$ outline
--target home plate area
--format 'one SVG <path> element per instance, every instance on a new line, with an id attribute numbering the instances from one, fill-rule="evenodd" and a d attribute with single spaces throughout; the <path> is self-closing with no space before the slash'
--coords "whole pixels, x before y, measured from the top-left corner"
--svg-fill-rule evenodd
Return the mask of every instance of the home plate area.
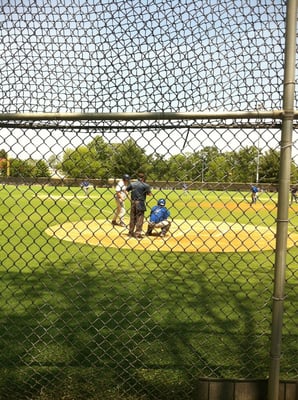
<path id="1" fill-rule="evenodd" d="M 184 220 L 174 219 L 172 223 L 170 230 L 165 237 L 158 237 L 159 231 L 154 232 L 154 236 L 145 236 L 140 239 L 128 236 L 128 229 L 118 226 L 112 226 L 111 222 L 106 220 L 87 220 L 76 222 L 67 222 L 61 225 L 57 225 L 47 228 L 46 233 L 61 240 L 71 241 L 95 246 L 154 251 L 183 252 L 239 252 L 271 250 L 275 248 L 275 230 L 265 227 L 232 223 L 209 221 Z M 298 234 L 293 233 L 289 235 L 288 243 L 288 247 L 296 245 L 298 238 Z M 144 227 L 148 225 L 145 222 Z"/>

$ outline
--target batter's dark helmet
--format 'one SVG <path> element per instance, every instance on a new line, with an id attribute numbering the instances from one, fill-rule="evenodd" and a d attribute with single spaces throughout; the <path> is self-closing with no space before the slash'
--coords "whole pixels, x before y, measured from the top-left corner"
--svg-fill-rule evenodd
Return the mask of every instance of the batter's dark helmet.
<path id="1" fill-rule="evenodd" d="M 124 180 L 129 181 L 130 180 L 130 176 L 128 174 L 124 174 L 122 178 Z"/>
<path id="2" fill-rule="evenodd" d="M 166 202 L 164 199 L 160 199 L 159 201 L 158 199 L 158 205 L 161 206 L 165 206 Z"/>

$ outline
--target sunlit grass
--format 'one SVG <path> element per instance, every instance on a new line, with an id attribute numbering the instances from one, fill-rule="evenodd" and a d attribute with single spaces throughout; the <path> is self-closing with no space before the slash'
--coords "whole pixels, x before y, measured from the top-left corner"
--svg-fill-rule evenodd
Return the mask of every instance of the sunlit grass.
<path id="1" fill-rule="evenodd" d="M 71 221 L 110 218 L 115 208 L 112 189 L 95 189 L 87 198 L 79 188 L 27 187 L 5 186 L 0 193 L 1 198 L 2 234 L 0 238 L 1 272 L 0 286 L 3 330 L 0 345 L 7 350 L 1 354 L 1 367 L 0 393 L 6 392 L 7 384 L 22 392 L 44 393 L 44 399 L 67 394 L 74 397 L 83 390 L 92 398 L 128 400 L 134 396 L 133 387 L 144 393 L 155 383 L 155 389 L 161 397 L 163 391 L 171 392 L 172 399 L 190 396 L 193 389 L 193 379 L 198 376 L 266 378 L 268 372 L 274 257 L 273 252 L 247 253 L 157 253 L 96 247 L 61 241 L 44 233 L 48 226 Z M 219 210 L 211 206 L 205 209 L 199 205 L 205 203 L 249 202 L 249 193 L 198 192 L 166 191 L 161 193 L 155 189 L 147 207 L 154 205 L 158 198 L 165 198 L 174 218 L 211 219 L 275 227 L 275 211 L 236 208 L 232 213 L 226 206 Z M 295 342 L 298 332 L 294 317 L 297 307 L 295 258 L 297 254 L 296 247 L 289 250 L 288 280 L 289 300 L 286 308 L 282 368 L 284 376 L 289 377 L 288 367 L 295 364 Z M 259 202 L 276 201 L 276 196 L 262 193 Z M 297 226 L 298 221 L 294 206 L 290 211 L 292 228 Z"/>

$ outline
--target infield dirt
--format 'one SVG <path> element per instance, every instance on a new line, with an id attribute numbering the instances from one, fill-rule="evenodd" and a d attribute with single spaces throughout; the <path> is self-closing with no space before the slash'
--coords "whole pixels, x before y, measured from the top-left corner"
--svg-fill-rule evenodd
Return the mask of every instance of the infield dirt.
<path id="1" fill-rule="evenodd" d="M 275 239 L 276 233 L 274 229 L 262 226 L 255 226 L 250 224 L 244 225 L 237 223 L 218 222 L 205 220 L 184 220 L 176 219 L 172 221 L 170 232 L 163 238 L 158 236 L 158 232 L 153 236 L 144 236 L 141 240 L 128 236 L 128 229 L 117 226 L 113 226 L 110 221 L 103 219 L 87 220 L 75 222 L 67 222 L 61 225 L 55 225 L 48 228 L 46 233 L 62 240 L 84 243 L 95 246 L 154 251 L 181 252 L 239 252 L 273 250 L 275 247 Z M 276 208 L 276 204 L 269 202 L 265 204 L 259 203 L 252 206 L 248 203 L 244 203 L 238 204 L 234 202 L 223 203 L 219 201 L 212 203 L 200 203 L 200 207 L 207 209 L 211 207 L 218 209 L 222 208 L 247 210 L 251 208 L 258 210 L 262 208 L 272 212 Z M 294 246 L 298 241 L 298 234 L 290 233 L 288 240 L 288 247 Z"/>

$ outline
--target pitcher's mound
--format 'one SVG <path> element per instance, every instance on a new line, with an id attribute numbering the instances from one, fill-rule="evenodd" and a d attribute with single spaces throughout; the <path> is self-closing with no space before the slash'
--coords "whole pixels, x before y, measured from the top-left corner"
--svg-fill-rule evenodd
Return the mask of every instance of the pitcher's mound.
<path id="1" fill-rule="evenodd" d="M 61 240 L 73 241 L 79 243 L 85 243 L 90 245 L 126 249 L 130 249 L 155 251 L 186 252 L 239 252 L 269 250 L 275 249 L 275 231 L 269 228 L 257 226 L 234 223 L 189 220 L 173 220 L 170 231 L 164 238 L 157 236 L 158 232 L 153 236 L 145 236 L 140 239 L 128 236 L 128 229 L 117 226 L 113 226 L 108 220 L 85 221 L 87 220 L 73 223 L 69 222 L 63 224 L 50 227 L 46 230 L 47 235 L 52 235 Z M 295 245 L 298 241 L 298 234 L 293 233 L 289 236 L 288 247 Z M 144 227 L 148 225 L 145 222 Z"/>

